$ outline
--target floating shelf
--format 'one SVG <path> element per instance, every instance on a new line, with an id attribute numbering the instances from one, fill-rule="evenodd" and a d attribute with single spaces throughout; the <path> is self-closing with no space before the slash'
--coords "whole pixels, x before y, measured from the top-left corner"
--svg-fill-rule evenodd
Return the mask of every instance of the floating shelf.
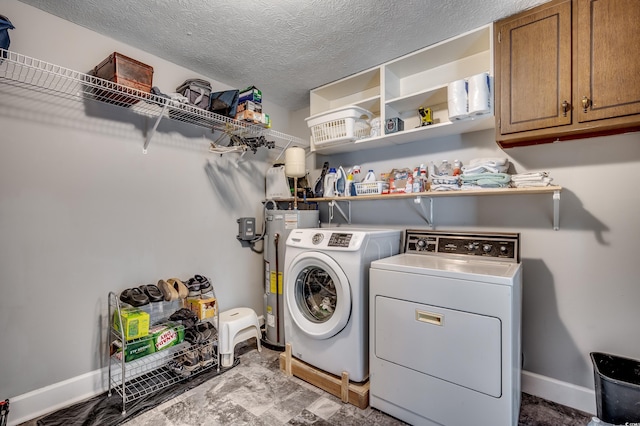
<path id="1" fill-rule="evenodd" d="M 408 199 L 413 199 L 416 205 L 423 207 L 421 213 L 428 225 L 432 227 L 434 225 L 433 214 L 433 199 L 443 197 L 488 196 L 509 196 L 518 195 L 551 194 L 553 198 L 553 230 L 559 230 L 559 206 L 561 186 L 546 186 L 544 187 L 510 188 L 493 188 L 466 190 L 448 191 L 430 191 L 415 193 L 402 193 L 371 195 L 336 197 L 324 197 L 320 198 L 298 199 L 298 203 L 329 203 L 330 209 L 337 208 L 342 217 L 349 223 L 351 222 L 351 202 Z M 343 202 L 347 204 L 348 210 L 346 213 L 338 204 Z M 292 202 L 294 198 L 287 198 L 285 199 L 278 199 L 274 201 Z M 423 203 L 425 199 L 429 200 L 428 211 Z"/>

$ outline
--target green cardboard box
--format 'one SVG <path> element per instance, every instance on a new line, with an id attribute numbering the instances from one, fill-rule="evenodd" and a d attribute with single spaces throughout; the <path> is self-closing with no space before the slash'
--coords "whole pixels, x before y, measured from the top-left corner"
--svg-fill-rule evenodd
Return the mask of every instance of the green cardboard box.
<path id="1" fill-rule="evenodd" d="M 148 313 L 136 308 L 121 308 L 120 311 L 123 329 L 123 333 L 127 341 L 143 337 L 149 335 L 149 329 L 150 317 Z M 114 312 L 113 322 L 114 328 L 118 331 L 120 331 L 120 323 L 117 312 Z"/>
<path id="2" fill-rule="evenodd" d="M 155 352 L 174 346 L 180 343 L 184 340 L 184 327 L 180 324 L 173 322 L 162 324 L 151 327 L 149 331 L 154 349 Z"/>
<path id="3" fill-rule="evenodd" d="M 124 352 L 125 362 L 132 361 L 155 352 L 155 348 L 153 341 L 149 336 L 141 339 L 129 342 L 127 342 Z M 121 360 L 123 352 L 122 342 L 118 340 L 113 342 L 112 348 L 112 352 L 114 352 L 117 359 Z"/>

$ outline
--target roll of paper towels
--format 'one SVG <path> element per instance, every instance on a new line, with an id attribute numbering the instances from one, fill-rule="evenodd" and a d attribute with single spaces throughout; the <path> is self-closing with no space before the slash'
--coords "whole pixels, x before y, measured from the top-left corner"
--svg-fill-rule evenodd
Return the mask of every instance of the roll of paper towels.
<path id="1" fill-rule="evenodd" d="M 448 114 L 451 121 L 459 120 L 468 117 L 467 106 L 468 101 L 467 86 L 467 82 L 463 79 L 452 82 L 448 84 Z"/>
<path id="2" fill-rule="evenodd" d="M 490 78 L 488 73 L 481 73 L 468 78 L 468 109 L 469 115 L 480 115 L 487 114 L 491 112 Z"/>
<path id="3" fill-rule="evenodd" d="M 289 177 L 304 177 L 306 173 L 306 169 L 305 152 L 303 148 L 297 147 L 289 147 L 285 152 L 285 175 Z"/>

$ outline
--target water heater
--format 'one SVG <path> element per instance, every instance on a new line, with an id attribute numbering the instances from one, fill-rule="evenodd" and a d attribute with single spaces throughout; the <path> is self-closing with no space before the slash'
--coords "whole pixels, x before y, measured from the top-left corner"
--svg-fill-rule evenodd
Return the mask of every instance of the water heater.
<path id="1" fill-rule="evenodd" d="M 286 241 L 292 229 L 301 228 L 314 228 L 319 227 L 319 210 L 281 210 L 265 210 L 264 257 L 265 272 L 264 293 L 264 310 L 265 334 L 262 343 L 274 350 L 284 350 L 285 343 L 284 334 L 284 301 L 283 296 L 284 268 Z"/>

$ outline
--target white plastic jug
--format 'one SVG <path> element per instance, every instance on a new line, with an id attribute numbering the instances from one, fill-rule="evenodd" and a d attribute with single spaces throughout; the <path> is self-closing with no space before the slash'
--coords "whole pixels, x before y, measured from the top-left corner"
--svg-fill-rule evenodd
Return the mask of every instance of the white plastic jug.
<path id="1" fill-rule="evenodd" d="M 371 169 L 370 168 L 362 182 L 376 182 L 376 177 L 374 171 Z"/>
<path id="2" fill-rule="evenodd" d="M 335 197 L 337 194 L 336 189 L 337 177 L 337 173 L 335 168 L 330 168 L 329 171 L 325 177 L 324 186 L 324 197 Z"/>

